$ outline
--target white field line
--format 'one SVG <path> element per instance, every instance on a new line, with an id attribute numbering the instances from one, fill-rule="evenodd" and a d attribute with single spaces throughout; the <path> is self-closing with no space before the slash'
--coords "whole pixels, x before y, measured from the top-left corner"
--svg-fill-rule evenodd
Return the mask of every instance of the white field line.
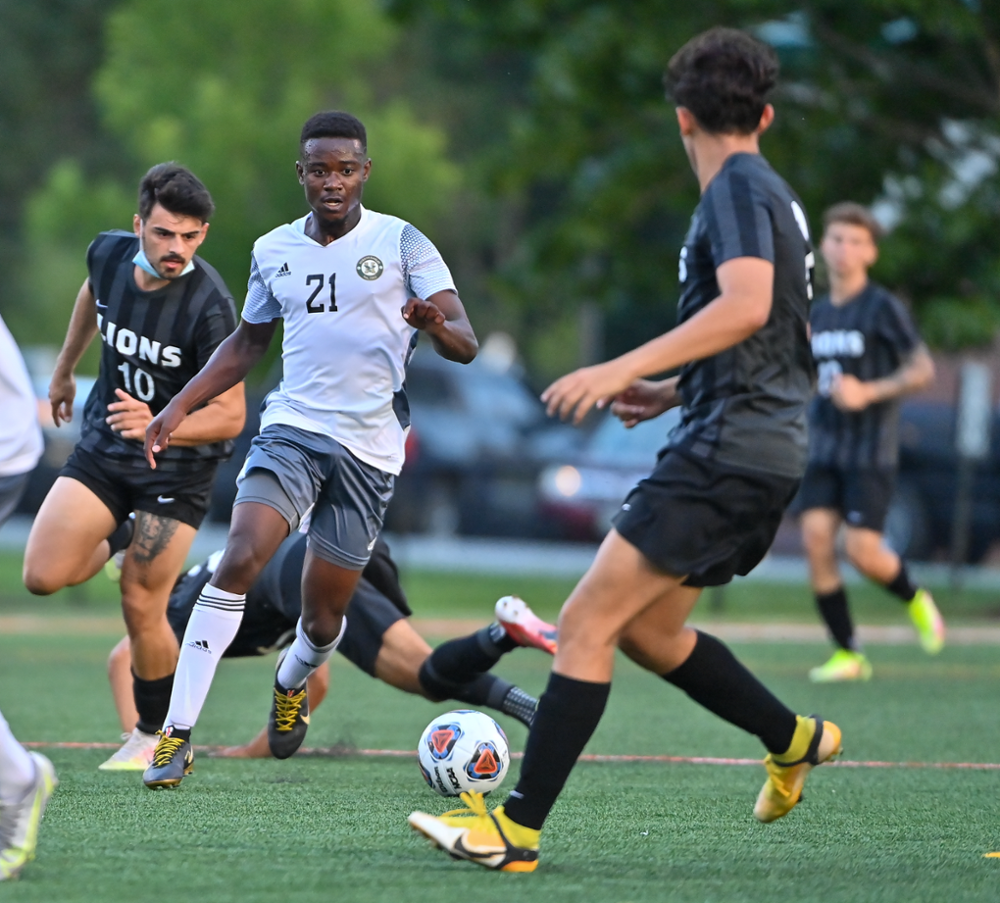
<path id="1" fill-rule="evenodd" d="M 728 766 L 761 766 L 762 759 L 718 757 L 610 754 L 586 754 L 579 757 L 581 762 L 613 764 L 682 764 Z M 829 766 L 847 768 L 910 769 L 1000 771 L 1000 763 L 940 762 L 898 762 L 871 760 L 838 760 L 826 764 Z M 324 758 L 416 758 L 416 751 L 410 750 L 375 749 L 359 749 L 347 746 L 335 746 L 323 748 L 301 748 L 296 755 L 301 757 Z M 24 742 L 27 747 L 43 749 L 114 750 L 121 746 L 117 743 L 61 742 L 41 742 Z M 211 756 L 225 747 L 219 746 L 196 746 L 195 750 Z M 511 758 L 520 759 L 524 753 L 514 752 Z"/>

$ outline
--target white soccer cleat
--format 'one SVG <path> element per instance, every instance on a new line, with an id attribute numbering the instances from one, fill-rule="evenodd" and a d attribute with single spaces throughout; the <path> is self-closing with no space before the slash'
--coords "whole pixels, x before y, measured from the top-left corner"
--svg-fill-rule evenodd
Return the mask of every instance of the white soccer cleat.
<path id="1" fill-rule="evenodd" d="M 98 766 L 99 770 L 114 771 L 143 771 L 151 764 L 158 739 L 157 734 L 148 734 L 135 727 L 131 733 L 121 734 L 125 744 L 107 760 Z"/>
<path id="2" fill-rule="evenodd" d="M 20 802 L 0 807 L 0 881 L 16 878 L 26 863 L 34 859 L 39 827 L 49 800 L 59 783 L 52 764 L 46 757 L 34 752 L 28 752 L 35 766 L 35 782 Z"/>

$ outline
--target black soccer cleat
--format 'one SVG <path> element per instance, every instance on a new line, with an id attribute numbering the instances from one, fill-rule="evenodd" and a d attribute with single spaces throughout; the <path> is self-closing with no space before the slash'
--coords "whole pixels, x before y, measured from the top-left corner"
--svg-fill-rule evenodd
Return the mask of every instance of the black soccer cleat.
<path id="1" fill-rule="evenodd" d="M 282 686 L 278 681 L 276 675 L 271 709 L 268 722 L 268 743 L 272 756 L 278 759 L 287 759 L 299 749 L 305 739 L 310 719 L 306 687 L 289 689 Z M 277 673 L 284 658 L 283 653 L 278 662 Z"/>
<path id="2" fill-rule="evenodd" d="M 157 732 L 160 738 L 154 751 L 152 763 L 143 772 L 143 781 L 146 787 L 153 790 L 166 788 L 170 790 L 179 786 L 184 777 L 193 772 L 193 750 L 189 740 L 173 736 L 171 726 L 163 731 Z"/>

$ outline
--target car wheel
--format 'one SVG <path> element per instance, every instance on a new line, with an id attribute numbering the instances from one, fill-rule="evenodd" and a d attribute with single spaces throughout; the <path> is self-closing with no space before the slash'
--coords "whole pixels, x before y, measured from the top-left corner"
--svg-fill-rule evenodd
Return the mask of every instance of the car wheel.
<path id="1" fill-rule="evenodd" d="M 887 516 L 883 532 L 887 545 L 903 558 L 922 560 L 928 558 L 933 550 L 930 523 L 925 503 L 919 491 L 912 483 L 901 481 L 897 486 Z"/>

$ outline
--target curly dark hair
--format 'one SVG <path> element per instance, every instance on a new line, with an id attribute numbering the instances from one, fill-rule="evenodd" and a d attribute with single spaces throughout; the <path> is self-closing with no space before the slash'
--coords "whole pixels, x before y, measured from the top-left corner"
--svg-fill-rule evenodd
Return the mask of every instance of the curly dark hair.
<path id="1" fill-rule="evenodd" d="M 140 183 L 138 197 L 138 210 L 141 219 L 146 220 L 157 202 L 165 209 L 177 215 L 190 216 L 207 223 L 215 211 L 214 203 L 208 189 L 190 170 L 174 162 L 165 162 L 154 166 L 145 174 Z"/>
<path id="2" fill-rule="evenodd" d="M 758 127 L 769 93 L 775 84 L 779 66 L 776 53 L 770 46 L 739 30 L 721 27 L 715 27 L 691 39 L 670 60 L 664 78 L 668 93 L 678 105 L 687 108 L 706 131 L 716 134 L 750 134 Z"/>
<path id="3" fill-rule="evenodd" d="M 353 139 L 359 141 L 363 152 L 367 153 L 367 136 L 365 127 L 361 121 L 349 113 L 338 111 L 327 111 L 314 114 L 303 126 L 300 137 L 300 153 L 304 150 L 304 146 L 307 141 L 316 138 L 328 137 Z"/>

